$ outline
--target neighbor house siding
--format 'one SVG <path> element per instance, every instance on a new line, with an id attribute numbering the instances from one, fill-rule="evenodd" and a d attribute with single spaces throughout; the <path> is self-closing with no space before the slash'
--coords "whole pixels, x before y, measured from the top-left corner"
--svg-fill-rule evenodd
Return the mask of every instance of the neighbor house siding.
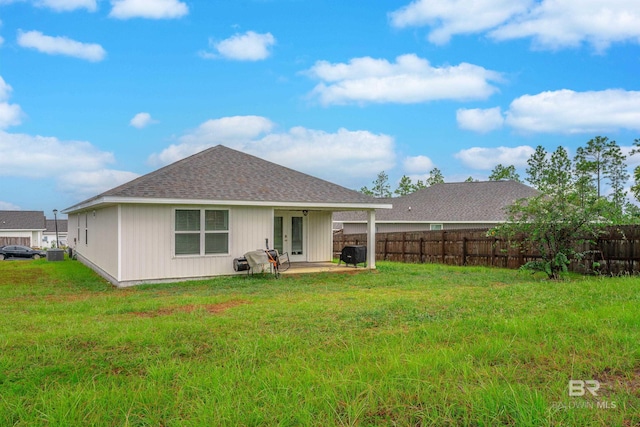
<path id="1" fill-rule="evenodd" d="M 485 228 L 491 228 L 497 225 L 497 223 L 456 223 L 434 222 L 432 223 L 376 223 L 376 232 L 379 233 L 400 232 L 429 231 L 432 224 L 442 225 L 442 229 L 447 230 Z M 342 230 L 343 234 L 361 234 L 366 233 L 367 223 L 352 223 L 344 222 Z"/>
<path id="2" fill-rule="evenodd" d="M 311 211 L 308 216 L 308 262 L 319 262 L 330 261 L 332 258 L 332 247 L 333 245 L 331 227 L 332 221 L 332 212 L 316 211 Z"/>
<path id="3" fill-rule="evenodd" d="M 265 238 L 272 236 L 273 210 L 269 208 L 208 206 L 122 205 L 121 221 L 122 247 L 122 265 L 120 282 L 131 282 L 207 277 L 218 275 L 234 274 L 233 259 L 249 251 L 264 247 Z M 229 211 L 229 254 L 198 256 L 174 256 L 174 217 L 176 209 L 224 209 Z"/>
<path id="4" fill-rule="evenodd" d="M 9 231 L 3 230 L 0 232 L 0 236 L 7 238 L 7 242 L 11 242 L 11 239 L 17 239 L 21 238 L 25 239 L 29 239 L 29 244 L 27 245 L 33 247 L 35 246 L 39 246 L 39 242 L 41 241 L 41 236 L 38 232 L 24 231 Z M 14 242 L 10 244 L 15 244 Z"/>

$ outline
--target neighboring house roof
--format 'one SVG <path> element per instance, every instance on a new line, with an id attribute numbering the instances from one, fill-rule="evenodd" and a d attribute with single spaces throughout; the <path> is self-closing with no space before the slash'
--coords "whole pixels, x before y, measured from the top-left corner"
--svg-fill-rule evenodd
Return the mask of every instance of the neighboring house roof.
<path id="1" fill-rule="evenodd" d="M 45 230 L 45 216 L 43 211 L 0 211 L 0 230 Z"/>
<path id="2" fill-rule="evenodd" d="M 68 230 L 68 220 L 64 219 L 58 219 L 57 222 L 57 231 L 60 233 L 66 233 Z M 56 223 L 55 225 L 56 220 L 47 219 L 46 222 L 46 228 L 45 232 L 48 233 L 55 233 L 56 231 Z"/>
<path id="3" fill-rule="evenodd" d="M 485 181 L 481 182 L 468 182 L 436 184 L 408 195 L 384 200 L 385 202 L 394 204 L 391 210 L 377 210 L 376 215 L 376 222 L 500 222 L 506 220 L 505 208 L 519 199 L 535 196 L 540 194 L 537 190 L 524 184 L 513 181 Z M 366 218 L 358 212 L 339 212 L 334 214 L 334 221 L 341 222 L 362 222 Z"/>
<path id="4" fill-rule="evenodd" d="M 286 203 L 316 204 L 368 204 L 367 208 L 384 207 L 373 198 L 358 192 L 226 147 L 218 145 L 176 162 L 66 209 L 65 213 L 104 203 L 121 203 L 134 201 L 152 203 L 162 200 L 181 201 L 192 203 L 199 201 L 240 202 Z"/>

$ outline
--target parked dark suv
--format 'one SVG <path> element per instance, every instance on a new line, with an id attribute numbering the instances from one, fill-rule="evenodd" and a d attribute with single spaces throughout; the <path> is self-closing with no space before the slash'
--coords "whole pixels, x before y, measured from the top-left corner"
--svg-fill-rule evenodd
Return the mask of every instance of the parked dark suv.
<path id="1" fill-rule="evenodd" d="M 46 256 L 46 251 L 36 250 L 26 246 L 12 245 L 8 245 L 0 247 L 0 260 L 11 258 L 29 258 L 38 259 Z"/>

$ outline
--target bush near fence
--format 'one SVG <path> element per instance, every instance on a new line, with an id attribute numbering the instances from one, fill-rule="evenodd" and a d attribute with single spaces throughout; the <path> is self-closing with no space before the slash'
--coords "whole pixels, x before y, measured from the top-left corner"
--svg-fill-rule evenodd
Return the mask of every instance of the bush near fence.
<path id="1" fill-rule="evenodd" d="M 539 251 L 526 247 L 514 247 L 504 240 L 490 235 L 490 229 L 469 229 L 465 230 L 448 230 L 409 232 L 376 233 L 376 260 L 385 260 L 409 263 L 438 263 L 462 266 L 466 265 L 491 266 L 516 269 L 528 262 L 540 259 Z M 576 242 L 576 250 L 587 254 L 582 261 L 571 263 L 570 270 L 581 273 L 632 274 L 640 273 L 640 226 L 617 226 L 608 228 L 594 244 Z M 336 233 L 334 237 L 333 250 L 337 258 L 343 247 L 349 245 L 367 245 L 367 234 L 344 234 Z"/>

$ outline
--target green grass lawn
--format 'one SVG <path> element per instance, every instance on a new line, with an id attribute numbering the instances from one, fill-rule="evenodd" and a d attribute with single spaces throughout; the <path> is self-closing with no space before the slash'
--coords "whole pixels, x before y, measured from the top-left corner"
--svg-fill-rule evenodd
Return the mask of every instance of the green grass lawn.
<path id="1" fill-rule="evenodd" d="M 537 276 L 510 270 L 379 263 L 377 272 L 274 277 L 242 277 L 116 289 L 76 261 L 53 262 L 39 261 L 0 261 L 0 426 L 217 426 L 256 425 L 315 426 L 358 425 L 439 426 L 640 425 L 640 280 L 636 278 L 576 278 L 551 283 Z M 569 396 L 569 380 L 599 380 L 597 395 Z"/>

